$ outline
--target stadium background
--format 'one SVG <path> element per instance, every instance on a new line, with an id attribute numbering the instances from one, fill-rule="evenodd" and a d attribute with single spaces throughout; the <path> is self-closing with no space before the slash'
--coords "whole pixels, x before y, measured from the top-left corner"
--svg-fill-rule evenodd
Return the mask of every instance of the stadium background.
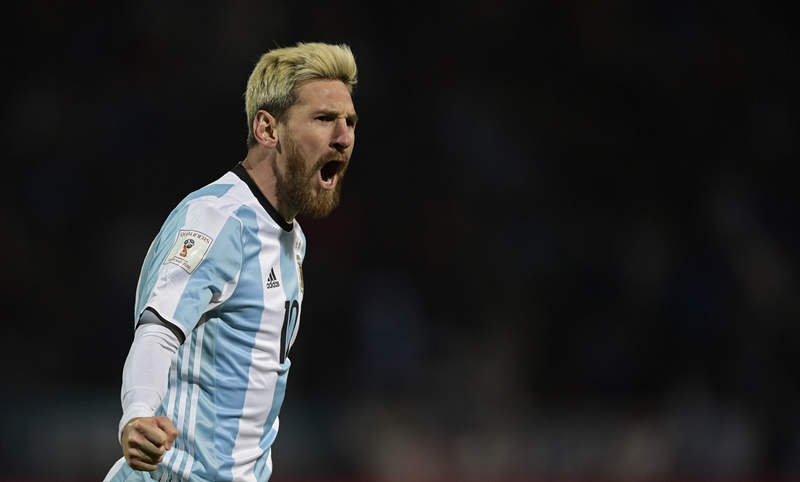
<path id="1" fill-rule="evenodd" d="M 2 118 L 2 333 L 0 403 L 0 481 L 98 481 L 120 453 L 115 434 L 120 372 L 132 335 L 132 297 L 141 260 L 165 215 L 186 193 L 218 177 L 245 156 L 244 84 L 257 55 L 276 45 L 319 40 L 350 43 L 360 65 L 358 142 L 340 210 L 325 221 L 301 220 L 309 238 L 303 325 L 292 355 L 294 366 L 275 452 L 275 481 L 784 480 L 800 478 L 798 243 L 798 23 L 785 2 L 591 1 L 338 2 L 33 1 L 4 3 Z"/>

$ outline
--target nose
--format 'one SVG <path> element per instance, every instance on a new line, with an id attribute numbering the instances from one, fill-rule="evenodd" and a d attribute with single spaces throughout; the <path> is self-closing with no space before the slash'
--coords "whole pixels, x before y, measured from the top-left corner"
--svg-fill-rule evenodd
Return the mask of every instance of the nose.
<path id="1" fill-rule="evenodd" d="M 349 126 L 346 119 L 341 118 L 336 121 L 333 133 L 332 134 L 332 145 L 339 151 L 345 150 L 351 147 L 354 141 L 354 130 L 352 126 Z"/>

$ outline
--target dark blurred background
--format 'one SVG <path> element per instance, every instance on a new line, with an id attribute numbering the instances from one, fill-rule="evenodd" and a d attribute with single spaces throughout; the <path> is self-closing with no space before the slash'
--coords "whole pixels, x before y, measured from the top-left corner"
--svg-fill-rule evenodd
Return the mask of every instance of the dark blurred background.
<path id="1" fill-rule="evenodd" d="M 275 481 L 748 480 L 800 480 L 800 315 L 798 267 L 799 21 L 787 2 L 740 0 L 726 2 L 465 0 L 457 2 L 123 1 L 113 2 L 35 0 L 3 4 L 2 174 L 0 197 L 3 307 L 0 400 L 0 480 L 99 481 L 121 453 L 116 436 L 121 368 L 133 335 L 133 295 L 142 258 L 165 216 L 187 193 L 217 178 L 245 157 L 244 87 L 261 52 L 305 40 L 349 43 L 360 65 L 358 141 L 339 210 L 324 221 L 301 219 L 309 241 L 302 327 L 291 357 L 294 365 L 274 453 Z"/>

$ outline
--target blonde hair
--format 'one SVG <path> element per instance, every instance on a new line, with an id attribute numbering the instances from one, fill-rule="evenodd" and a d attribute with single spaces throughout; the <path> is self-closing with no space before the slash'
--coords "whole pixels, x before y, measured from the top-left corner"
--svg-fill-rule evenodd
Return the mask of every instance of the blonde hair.
<path id="1" fill-rule="evenodd" d="M 310 80 L 339 80 L 343 82 L 352 96 L 357 80 L 357 69 L 354 57 L 348 45 L 334 45 L 322 43 L 298 43 L 294 46 L 274 49 L 262 55 L 256 64 L 248 80 L 245 95 L 245 109 L 248 126 L 247 147 L 251 148 L 256 144 L 253 132 L 253 123 L 258 110 L 266 110 L 280 122 L 286 112 L 296 101 L 295 88 L 302 82 Z"/>

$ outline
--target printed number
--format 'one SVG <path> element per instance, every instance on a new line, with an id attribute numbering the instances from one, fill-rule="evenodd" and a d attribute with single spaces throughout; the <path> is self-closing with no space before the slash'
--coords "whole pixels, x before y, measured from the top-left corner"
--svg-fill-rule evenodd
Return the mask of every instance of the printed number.
<path id="1" fill-rule="evenodd" d="M 299 304 L 297 300 L 288 301 L 288 299 L 285 303 L 285 310 L 283 324 L 281 332 L 280 363 L 283 364 L 288 354 L 289 344 L 291 336 L 288 332 L 290 325 L 293 327 L 296 326 L 296 322 L 299 315 Z"/>

